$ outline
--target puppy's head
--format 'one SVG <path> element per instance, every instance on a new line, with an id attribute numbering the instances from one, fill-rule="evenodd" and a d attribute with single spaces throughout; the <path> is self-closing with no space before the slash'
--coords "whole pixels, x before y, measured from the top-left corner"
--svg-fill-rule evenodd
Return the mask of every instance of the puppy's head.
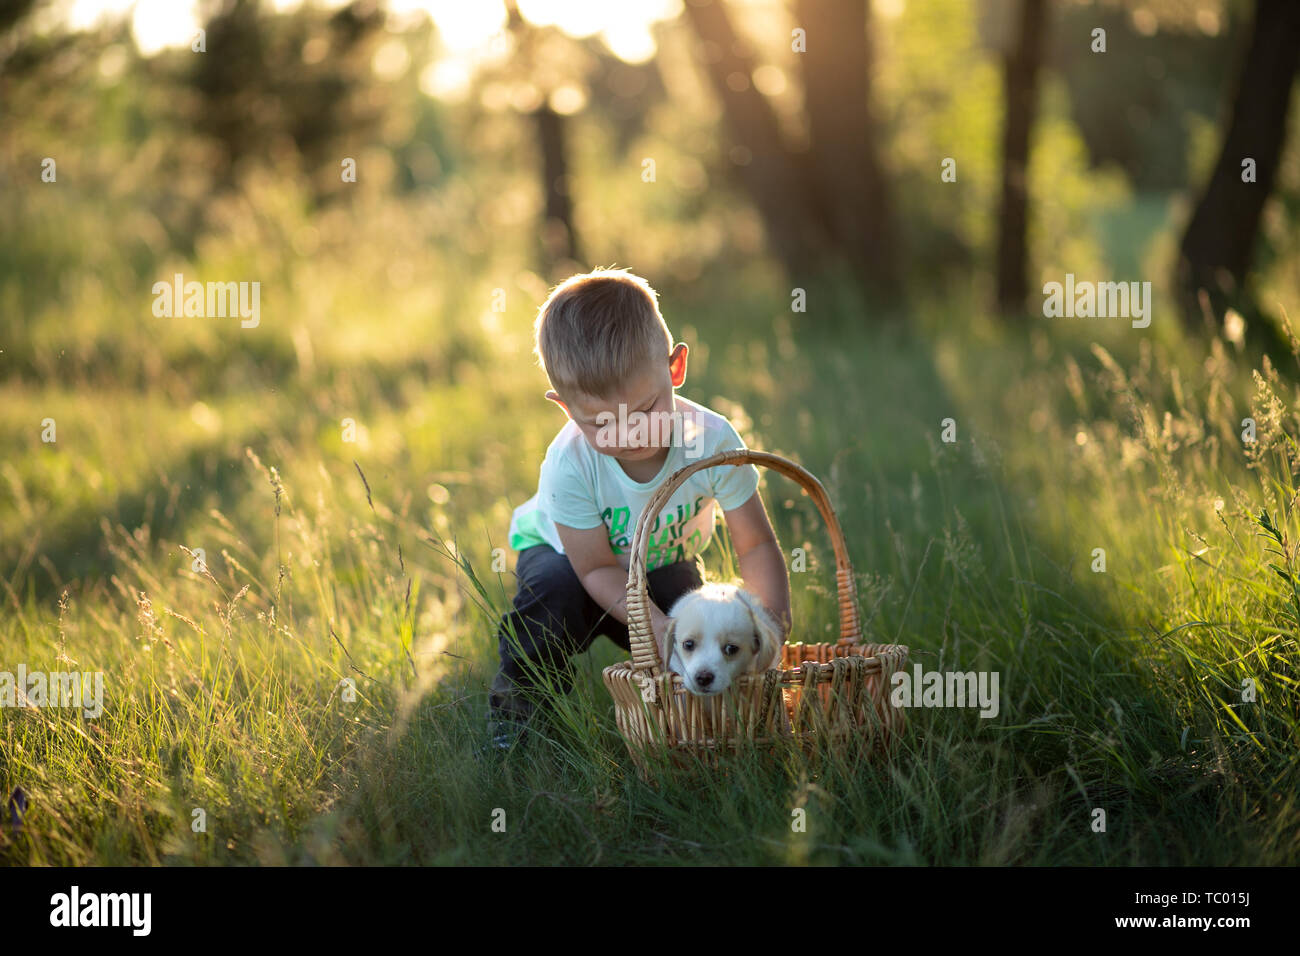
<path id="1" fill-rule="evenodd" d="M 684 677 L 687 688 L 694 694 L 708 696 L 724 693 L 738 675 L 769 668 L 780 646 L 780 633 L 768 612 L 753 595 L 732 585 L 707 584 L 681 597 L 671 609 L 667 635 L 672 651 L 671 669 Z"/>

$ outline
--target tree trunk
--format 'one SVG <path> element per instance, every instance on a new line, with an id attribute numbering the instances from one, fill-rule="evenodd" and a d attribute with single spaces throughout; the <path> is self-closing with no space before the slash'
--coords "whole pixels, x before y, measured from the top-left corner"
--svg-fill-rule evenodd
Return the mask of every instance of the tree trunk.
<path id="1" fill-rule="evenodd" d="M 1027 271 L 1027 213 L 1029 141 L 1036 106 L 1038 75 L 1046 26 L 1046 0 L 1020 0 L 1018 26 L 1012 49 L 1004 58 L 1004 92 L 1006 113 L 1002 149 L 1002 183 L 996 270 L 998 307 L 1005 313 L 1023 315 L 1028 292 Z"/>
<path id="2" fill-rule="evenodd" d="M 784 265 L 793 281 L 825 271 L 831 255 L 831 241 L 817 214 L 817 202 L 807 165 L 791 154 L 782 139 L 777 119 L 769 103 L 750 81 L 755 66 L 753 54 L 733 30 L 722 0 L 703 3 L 691 0 L 684 6 L 688 17 L 702 44 L 707 74 L 723 105 L 725 118 L 735 144 L 749 150 L 749 161 L 736 166 L 739 178 L 762 217 L 771 248 Z"/>
<path id="3" fill-rule="evenodd" d="M 565 259 L 581 263 L 581 258 L 575 226 L 566 152 L 564 118 L 545 103 L 534 113 L 542 162 L 542 183 L 545 200 L 543 223 L 542 248 L 547 270 L 556 263 Z"/>
<path id="4" fill-rule="evenodd" d="M 886 300 L 896 297 L 900 287 L 898 244 L 895 221 L 877 154 L 877 140 L 872 119 L 870 81 L 872 66 L 868 34 L 870 18 L 869 0 L 797 0 L 798 24 L 805 29 L 809 49 L 800 56 L 812 151 L 811 158 L 820 216 L 866 291 Z"/>
<path id="5" fill-rule="evenodd" d="M 531 113 L 540 161 L 540 172 L 544 209 L 537 246 L 539 272 L 549 276 L 559 267 L 569 268 L 565 260 L 583 268 L 578 237 L 573 218 L 572 178 L 569 174 L 565 118 L 549 107 L 548 90 L 543 89 L 543 104 Z M 517 0 L 506 0 L 507 26 L 518 43 L 516 60 L 528 76 L 534 74 L 536 61 L 536 32 L 524 19 L 518 9 Z"/>
<path id="6" fill-rule="evenodd" d="M 1197 303 L 1201 289 L 1208 294 L 1212 321 L 1219 323 L 1227 306 L 1240 302 L 1240 293 L 1250 265 L 1263 207 L 1273 188 L 1286 134 L 1286 118 L 1300 54 L 1300 4 L 1295 0 L 1257 0 L 1252 31 L 1232 101 L 1231 114 L 1218 161 L 1182 239 L 1176 279 L 1185 322 L 1200 326 L 1203 314 Z M 1254 159 L 1257 182 L 1243 182 L 1243 160 Z M 1248 326 L 1256 336 L 1265 332 L 1259 317 Z"/>

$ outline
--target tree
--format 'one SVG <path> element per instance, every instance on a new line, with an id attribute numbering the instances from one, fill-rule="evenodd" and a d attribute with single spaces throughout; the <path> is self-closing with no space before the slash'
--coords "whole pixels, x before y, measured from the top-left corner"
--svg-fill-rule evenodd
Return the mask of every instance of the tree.
<path id="1" fill-rule="evenodd" d="M 797 0 L 797 15 L 812 47 L 800 58 L 812 148 L 813 180 L 821 214 L 835 242 L 871 291 L 887 299 L 899 290 L 899 258 L 894 217 L 876 147 L 877 137 L 871 109 L 871 60 L 869 40 L 869 3 L 862 0 Z"/>
<path id="2" fill-rule="evenodd" d="M 582 256 L 574 219 L 566 137 L 566 119 L 550 105 L 549 90 L 543 90 L 541 103 L 532 113 L 540 162 L 540 174 L 544 205 L 543 219 L 538 253 L 542 273 L 548 274 L 563 263 L 581 264 Z M 535 32 L 523 19 L 515 0 L 507 0 L 508 26 L 519 44 L 519 63 L 528 74 L 532 74 L 537 55 L 534 42 Z"/>
<path id="3" fill-rule="evenodd" d="M 292 14 L 266 15 L 259 0 L 222 0 L 206 23 L 205 55 L 182 57 L 187 80 L 199 97 L 198 109 L 186 110 L 185 121 L 215 146 L 215 185 L 219 191 L 236 188 L 243 165 L 274 160 L 288 152 L 296 153 L 309 173 L 325 170 L 326 174 L 313 180 L 317 200 L 342 190 L 338 162 L 344 142 L 364 142 L 380 127 L 389 91 L 374 81 L 370 63 L 375 48 L 383 37 L 384 14 L 374 3 L 356 1 L 329 14 L 307 7 Z M 308 38 L 324 42 L 326 52 L 316 63 L 304 64 L 301 53 Z"/>
<path id="4" fill-rule="evenodd" d="M 785 141 L 770 102 L 750 81 L 757 63 L 751 47 L 733 28 L 723 0 L 690 0 L 685 9 L 690 23 L 701 42 L 706 73 L 723 106 L 726 123 L 736 146 L 745 148 L 747 161 L 736 165 L 736 174 L 763 219 L 771 247 L 791 276 L 819 276 L 838 258 L 846 262 L 865 292 L 878 299 L 888 299 L 898 292 L 897 239 L 880 164 L 877 159 L 869 101 L 869 4 L 863 0 L 800 0 L 798 12 L 809 48 L 802 55 L 805 105 L 809 116 L 811 151 L 796 153 Z"/>
<path id="5" fill-rule="evenodd" d="M 1045 0 L 1020 0 L 1015 33 L 1010 49 L 1003 54 L 1005 116 L 1002 143 L 1002 175 L 996 267 L 996 295 L 999 308 L 1008 313 L 1023 314 L 1028 291 L 1027 268 L 1028 166 L 1030 136 L 1036 107 L 1038 79 L 1047 17 Z"/>
<path id="6" fill-rule="evenodd" d="M 1275 355 L 1287 352 L 1274 326 L 1244 300 L 1243 285 L 1250 266 L 1264 205 L 1273 189 L 1286 135 L 1286 120 L 1300 56 L 1300 4 L 1293 0 L 1257 0 L 1252 27 L 1237 81 L 1222 147 L 1210 178 L 1190 220 L 1181 244 L 1176 276 L 1185 320 L 1194 325 L 1201 324 L 1201 296 L 1208 297 L 1212 319 L 1219 322 L 1229 305 L 1236 305 L 1253 318 L 1248 323 L 1248 335 L 1261 347 Z"/>
<path id="7" fill-rule="evenodd" d="M 792 276 L 821 270 L 830 251 L 829 236 L 816 212 L 817 204 L 807 163 L 792 155 L 783 140 L 776 116 L 768 101 L 750 82 L 757 63 L 751 47 L 736 34 L 722 0 L 693 0 L 686 5 L 687 17 L 703 46 L 705 70 L 722 103 L 726 122 L 734 143 L 748 151 L 749 161 L 736 167 L 737 176 L 761 215 L 773 250 Z"/>

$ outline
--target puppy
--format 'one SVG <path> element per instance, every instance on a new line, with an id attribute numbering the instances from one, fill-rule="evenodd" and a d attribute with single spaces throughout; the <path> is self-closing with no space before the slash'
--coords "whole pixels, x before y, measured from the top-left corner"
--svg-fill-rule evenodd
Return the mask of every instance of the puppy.
<path id="1" fill-rule="evenodd" d="M 669 670 L 683 676 L 687 689 L 696 696 L 714 696 L 726 692 L 737 677 L 745 673 L 760 672 L 770 667 L 778 655 L 782 639 L 780 630 L 768 611 L 754 595 L 733 585 L 710 583 L 682 596 L 671 608 L 664 640 L 670 648 Z"/>

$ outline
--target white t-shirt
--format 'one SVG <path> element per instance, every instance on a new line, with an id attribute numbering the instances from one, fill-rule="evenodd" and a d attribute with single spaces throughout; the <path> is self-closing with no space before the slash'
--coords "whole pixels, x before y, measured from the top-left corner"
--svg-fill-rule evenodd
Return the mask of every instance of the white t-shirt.
<path id="1" fill-rule="evenodd" d="M 603 525 L 608 529 L 610 548 L 616 556 L 630 551 L 638 519 L 655 490 L 678 469 L 723 450 L 746 447 L 731 423 L 720 414 L 680 396 L 675 396 L 675 409 L 681 416 L 673 420 L 673 442 L 658 474 L 648 482 L 633 481 L 614 457 L 595 450 L 574 422 L 568 421 L 550 444 L 540 469 L 538 493 L 513 511 L 509 534 L 510 547 L 518 551 L 544 542 L 564 554 L 555 523 L 582 530 Z M 647 540 L 646 571 L 697 556 L 710 541 L 713 529 L 715 500 L 725 512 L 744 505 L 757 490 L 760 474 L 754 465 L 720 465 L 693 473 L 673 494 L 652 525 Z"/>

